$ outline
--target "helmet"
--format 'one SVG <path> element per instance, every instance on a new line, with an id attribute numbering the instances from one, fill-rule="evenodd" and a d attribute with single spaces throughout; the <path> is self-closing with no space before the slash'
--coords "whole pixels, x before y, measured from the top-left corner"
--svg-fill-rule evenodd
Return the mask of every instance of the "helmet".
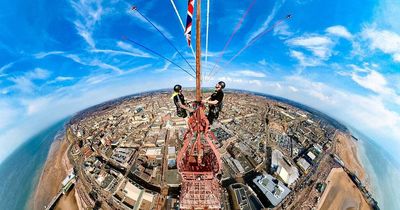
<path id="1" fill-rule="evenodd" d="M 175 92 L 179 92 L 182 88 L 182 86 L 178 84 L 174 86 L 174 90 Z"/>
<path id="2" fill-rule="evenodd" d="M 217 83 L 221 86 L 221 89 L 224 89 L 226 85 L 225 82 L 221 81 Z"/>

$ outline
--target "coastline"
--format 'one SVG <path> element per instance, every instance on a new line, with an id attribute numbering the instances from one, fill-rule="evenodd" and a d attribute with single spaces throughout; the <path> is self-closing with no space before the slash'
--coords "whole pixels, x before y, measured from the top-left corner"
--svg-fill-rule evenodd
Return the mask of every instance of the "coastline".
<path id="1" fill-rule="evenodd" d="M 335 150 L 338 156 L 342 159 L 345 164 L 346 165 L 344 166 L 357 175 L 357 176 L 368 189 L 370 185 L 368 174 L 366 173 L 365 166 L 362 164 L 360 156 L 360 147 L 359 143 L 354 140 L 349 133 L 341 133 L 340 131 L 336 137 L 336 141 Z"/>
<path id="2" fill-rule="evenodd" d="M 67 152 L 69 144 L 66 139 L 65 134 L 63 134 L 61 138 L 56 139 L 52 144 L 43 169 L 41 173 L 39 181 L 35 189 L 34 193 L 31 197 L 28 205 L 29 209 L 38 210 L 42 210 L 44 206 L 48 205 L 52 198 L 57 194 L 61 187 L 61 183 L 67 175 L 72 167 L 69 163 L 67 155 Z M 61 197 L 57 203 L 55 207 L 59 209 L 77 209 L 76 205 L 75 196 L 74 197 L 75 191 L 72 189 L 71 191 Z"/>
<path id="3" fill-rule="evenodd" d="M 361 161 L 365 167 L 370 179 L 370 191 L 375 199 L 377 200 L 378 204 L 381 209 L 398 210 L 400 205 L 400 200 L 398 199 L 400 196 L 400 183 L 398 182 L 400 175 L 400 163 L 394 160 L 386 150 L 382 147 L 375 141 L 369 138 L 353 128 L 352 129 L 352 133 L 354 133 L 357 138 L 361 139 L 360 144 L 360 153 Z"/>
<path id="4" fill-rule="evenodd" d="M 330 173 L 326 181 L 327 182 L 327 186 L 324 193 L 321 198 L 321 202 L 318 204 L 317 209 L 333 209 L 331 210 L 338 209 L 357 209 L 366 210 L 371 208 L 364 198 L 362 194 L 354 184 L 346 173 L 342 168 L 333 168 Z"/>
<path id="5" fill-rule="evenodd" d="M 336 167 L 331 170 L 328 177 L 325 182 L 327 186 L 318 203 L 317 209 L 371 209 L 371 207 L 363 196 L 360 190 L 356 186 L 344 170 L 341 168 Z M 335 136 L 336 143 L 335 143 L 333 151 L 341 158 L 344 163 L 346 168 L 357 176 L 365 186 L 369 189 L 370 184 L 369 181 L 369 176 L 366 172 L 366 168 L 362 164 L 360 157 L 361 148 L 360 150 L 358 143 L 352 138 L 350 133 L 337 132 Z"/>

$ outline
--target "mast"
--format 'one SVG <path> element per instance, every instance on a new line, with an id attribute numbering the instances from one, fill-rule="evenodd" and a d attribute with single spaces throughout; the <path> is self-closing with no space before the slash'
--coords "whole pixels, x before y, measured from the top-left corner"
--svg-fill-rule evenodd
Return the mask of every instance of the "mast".
<path id="1" fill-rule="evenodd" d="M 222 167 L 222 163 L 220 154 L 213 142 L 218 142 L 215 136 L 209 129 L 209 123 L 205 113 L 206 106 L 201 103 L 201 0 L 197 0 L 196 19 L 196 97 L 195 112 L 189 117 L 188 124 L 188 128 L 183 136 L 183 144 L 177 155 L 177 167 L 182 179 L 181 189 L 179 198 L 180 202 L 180 208 L 185 210 L 204 209 L 221 209 L 221 186 L 217 177 L 221 173 Z M 191 6 L 194 0 L 189 0 L 188 19 L 190 21 L 191 12 L 193 11 Z"/>
<path id="2" fill-rule="evenodd" d="M 197 102 L 201 102 L 201 0 L 197 0 L 196 21 L 196 100 Z"/>

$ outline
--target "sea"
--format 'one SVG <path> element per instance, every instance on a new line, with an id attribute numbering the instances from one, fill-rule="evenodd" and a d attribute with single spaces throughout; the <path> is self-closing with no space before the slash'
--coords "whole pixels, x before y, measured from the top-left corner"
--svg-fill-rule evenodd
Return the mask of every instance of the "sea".
<path id="1" fill-rule="evenodd" d="M 378 203 L 379 208 L 385 210 L 400 210 L 400 163 L 396 161 L 396 158 L 391 156 L 385 149 L 376 143 L 376 142 L 355 129 L 348 126 L 348 127 L 352 134 L 354 136 L 358 139 L 357 144 L 358 152 L 358 156 L 366 172 L 372 189 L 371 190 L 373 197 Z"/>
<path id="2" fill-rule="evenodd" d="M 31 198 L 33 196 L 49 152 L 52 143 L 58 136 L 63 134 L 65 122 L 67 122 L 67 118 L 47 128 L 31 138 L 17 149 L 6 159 L 0 164 L 0 209 L 9 210 L 18 210 L 29 209 L 28 205 Z"/>
<path id="3" fill-rule="evenodd" d="M 29 203 L 34 193 L 49 152 L 52 143 L 58 136 L 63 134 L 65 124 L 70 118 L 58 122 L 31 138 L 16 150 L 5 160 L 0 164 L 0 209 L 15 210 L 29 209 Z M 366 171 L 370 182 L 372 195 L 377 201 L 380 209 L 389 210 L 396 210 L 400 209 L 400 163 L 396 162 L 394 157 L 390 156 L 388 152 L 373 140 L 367 137 L 353 128 L 346 126 L 357 139 L 358 151 L 358 156 Z M 298 108 L 303 108 L 318 114 L 323 114 L 313 109 L 302 105 Z M 288 100 L 282 100 L 281 98 L 271 97 L 277 100 L 288 102 Z M 270 99 L 270 95 L 260 94 Z M 289 103 L 300 106 L 293 101 Z M 322 117 L 327 118 L 324 114 Z"/>

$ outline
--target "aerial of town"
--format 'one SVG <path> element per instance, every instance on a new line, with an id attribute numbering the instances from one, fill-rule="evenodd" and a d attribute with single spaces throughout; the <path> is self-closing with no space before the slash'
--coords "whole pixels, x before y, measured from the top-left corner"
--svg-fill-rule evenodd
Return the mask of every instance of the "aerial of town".
<path id="1" fill-rule="evenodd" d="M 327 121 L 294 106 L 261 96 L 243 92 L 226 92 L 224 99 L 224 107 L 217 122 L 213 124 L 211 128 L 217 138 L 216 146 L 220 152 L 223 165 L 220 179 L 221 187 L 221 209 L 261 209 L 265 208 L 284 209 L 316 209 L 321 207 L 321 198 L 327 186 L 327 177 L 333 169 L 344 170 L 368 204 L 371 209 L 378 208 L 376 202 L 355 173 L 347 168 L 343 161 L 336 153 L 336 135 L 343 132 Z M 116 102 L 103 104 L 80 113 L 67 124 L 66 137 L 69 143 L 68 157 L 73 166 L 71 173 L 62 183 L 64 193 L 74 187 L 77 197 L 77 204 L 84 209 L 179 209 L 179 197 L 181 180 L 176 163 L 177 154 L 181 147 L 187 124 L 185 120 L 176 116 L 176 108 L 171 99 L 171 93 L 160 91 L 120 99 Z M 194 92 L 185 91 L 186 98 L 194 98 Z"/>

